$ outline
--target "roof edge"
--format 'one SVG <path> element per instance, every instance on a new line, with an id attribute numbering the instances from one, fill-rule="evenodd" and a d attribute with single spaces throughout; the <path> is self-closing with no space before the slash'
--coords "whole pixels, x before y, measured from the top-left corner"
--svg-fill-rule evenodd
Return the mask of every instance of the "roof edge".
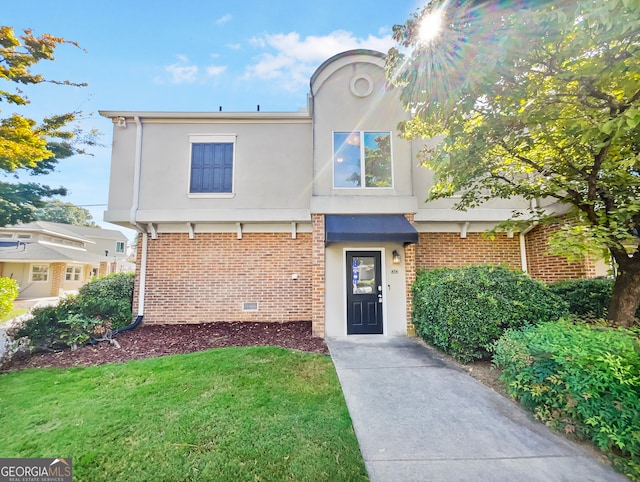
<path id="1" fill-rule="evenodd" d="M 234 112 L 212 111 L 208 112 L 204 111 L 196 112 L 164 111 L 141 111 L 99 110 L 98 113 L 102 116 L 108 118 L 120 117 L 129 118 L 151 118 L 174 119 L 209 119 L 213 118 L 224 119 L 262 119 L 266 120 L 271 119 L 306 119 L 311 117 L 307 109 L 289 112 Z"/>
<path id="2" fill-rule="evenodd" d="M 379 51 L 368 49 L 353 49 L 351 50 L 345 51 L 337 54 L 324 61 L 315 71 L 312 75 L 310 79 L 310 86 L 314 86 L 313 85 L 322 71 L 329 65 L 342 58 L 358 55 L 365 55 L 384 59 L 387 55 Z"/>

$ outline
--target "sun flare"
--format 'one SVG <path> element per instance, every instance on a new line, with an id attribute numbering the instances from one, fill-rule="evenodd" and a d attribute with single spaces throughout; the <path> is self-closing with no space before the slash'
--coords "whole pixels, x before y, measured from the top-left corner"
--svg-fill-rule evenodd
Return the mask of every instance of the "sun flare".
<path id="1" fill-rule="evenodd" d="M 419 38 L 422 43 L 429 43 L 439 36 L 442 30 L 443 18 L 443 13 L 441 9 L 437 9 L 426 15 L 421 21 L 419 32 Z"/>

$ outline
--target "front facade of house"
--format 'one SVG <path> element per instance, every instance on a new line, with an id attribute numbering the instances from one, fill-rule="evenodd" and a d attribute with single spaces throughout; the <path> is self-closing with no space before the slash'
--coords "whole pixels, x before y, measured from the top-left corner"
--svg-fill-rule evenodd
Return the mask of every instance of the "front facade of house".
<path id="1" fill-rule="evenodd" d="M 453 211 L 451 199 L 424 203 L 431 181 L 431 173 L 418 165 L 416 156 L 423 144 L 400 138 L 397 123 L 409 117 L 400 104 L 399 91 L 386 89 L 383 53 L 361 50 L 338 54 L 321 65 L 313 75 L 307 110 L 289 113 L 193 113 L 101 111 L 114 121 L 114 131 L 109 203 L 104 220 L 140 230 L 135 306 L 147 323 L 193 323 L 215 321 L 289 321 L 312 320 L 314 336 L 369 334 L 399 335 L 407 333 L 411 311 L 410 287 L 418 269 L 490 262 L 527 270 L 544 281 L 596 275 L 595 264 L 570 264 L 545 254 L 546 228 L 537 227 L 525 233 L 505 233 L 489 240 L 481 234 L 511 216 L 513 210 L 528 208 L 524 200 L 494 201 L 468 212 Z"/>
<path id="2" fill-rule="evenodd" d="M 70 225 L 41 221 L 36 221 L 31 223 L 0 227 L 0 276 L 9 277 L 16 280 L 19 286 L 19 298 L 31 298 L 58 297 L 77 290 L 96 276 L 103 276 L 111 273 L 133 270 L 133 265 L 127 262 L 126 251 L 128 240 L 121 231 Z"/>

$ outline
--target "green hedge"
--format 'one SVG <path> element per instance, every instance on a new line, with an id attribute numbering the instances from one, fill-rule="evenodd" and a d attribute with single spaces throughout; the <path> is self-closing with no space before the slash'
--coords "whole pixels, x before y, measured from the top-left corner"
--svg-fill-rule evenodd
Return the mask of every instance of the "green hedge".
<path id="1" fill-rule="evenodd" d="M 131 273 L 118 273 L 99 278 L 81 287 L 76 300 L 80 312 L 86 317 L 110 320 L 113 329 L 125 326 L 132 322 L 132 305 L 135 274 Z"/>
<path id="2" fill-rule="evenodd" d="M 15 339 L 26 337 L 30 340 L 30 345 L 36 350 L 55 350 L 84 343 L 92 337 L 102 337 L 113 329 L 125 326 L 132 321 L 132 306 L 134 279 L 134 273 L 119 273 L 96 279 L 81 287 L 77 296 L 64 299 L 56 306 L 35 308 L 31 319 L 25 321 L 11 336 Z"/>
<path id="3" fill-rule="evenodd" d="M 419 272 L 413 287 L 413 323 L 419 336 L 429 343 L 463 362 L 490 357 L 488 347 L 500 337 L 505 330 L 556 319 L 568 314 L 566 305 L 541 282 L 531 279 L 527 274 L 502 266 L 482 265 L 457 268 L 443 268 Z"/>
<path id="4" fill-rule="evenodd" d="M 585 279 L 562 281 L 550 284 L 549 289 L 567 302 L 571 313 L 580 316 L 585 316 L 599 318 L 606 318 L 615 280 L 607 278 L 595 278 L 593 279 Z M 636 313 L 636 317 L 640 318 L 640 306 Z"/>
<path id="5" fill-rule="evenodd" d="M 18 284 L 16 280 L 9 278 L 4 277 L 0 277 L 0 319 L 13 309 L 13 301 L 18 297 L 19 291 Z"/>
<path id="6" fill-rule="evenodd" d="M 556 429 L 593 442 L 612 457 L 616 466 L 635 480 L 640 480 L 640 344 L 632 332 L 619 329 L 605 328 L 561 321 L 546 323 L 519 331 L 510 329 L 494 346 L 493 363 L 502 369 L 501 378 L 505 383 L 511 396 L 516 398 L 539 419 Z"/>

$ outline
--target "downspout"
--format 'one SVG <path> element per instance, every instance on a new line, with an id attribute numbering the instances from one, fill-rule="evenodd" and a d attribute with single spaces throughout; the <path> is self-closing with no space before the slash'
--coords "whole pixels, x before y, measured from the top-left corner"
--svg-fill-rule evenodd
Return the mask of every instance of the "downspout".
<path id="1" fill-rule="evenodd" d="M 142 239 L 138 296 L 138 308 L 136 318 L 134 322 L 126 326 L 113 331 L 113 335 L 136 328 L 142 322 L 144 315 L 144 305 L 146 282 L 147 259 L 148 237 L 147 230 L 137 223 L 137 213 L 139 206 L 141 170 L 143 125 L 139 116 L 134 117 L 136 125 L 136 143 L 134 164 L 133 193 L 132 205 L 130 213 L 130 223 L 141 235 Z"/>
<path id="2" fill-rule="evenodd" d="M 149 239 L 146 230 L 136 221 L 137 213 L 139 206 L 140 179 L 142 148 L 142 123 L 139 116 L 135 116 L 136 128 L 136 146 L 134 164 L 133 193 L 132 206 L 130 212 L 130 223 L 142 236 L 142 240 L 140 266 L 140 271 L 137 315 L 134 321 L 130 324 L 112 331 L 109 337 L 99 339 L 91 338 L 88 343 L 95 344 L 101 341 L 109 341 L 119 348 L 117 342 L 111 338 L 121 332 L 132 330 L 141 324 L 144 316 L 144 304 L 146 277 L 147 245 Z"/>
<path id="3" fill-rule="evenodd" d="M 538 225 L 537 220 L 519 234 L 520 249 L 521 259 L 521 267 L 523 272 L 528 273 L 528 261 L 526 253 L 526 235 Z M 530 208 L 532 211 L 536 209 L 537 205 L 537 200 L 534 198 L 530 200 Z"/>

